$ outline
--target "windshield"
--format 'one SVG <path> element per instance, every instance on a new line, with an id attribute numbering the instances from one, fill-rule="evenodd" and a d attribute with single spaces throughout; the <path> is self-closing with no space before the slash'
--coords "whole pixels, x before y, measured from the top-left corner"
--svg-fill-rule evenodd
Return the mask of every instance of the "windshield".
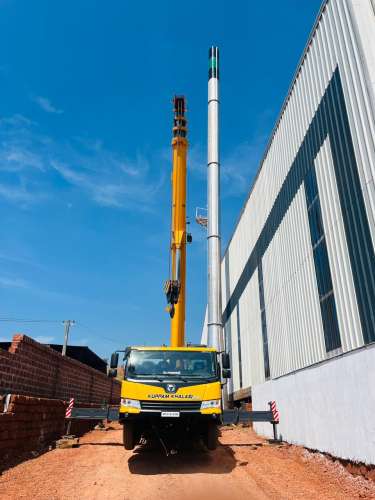
<path id="1" fill-rule="evenodd" d="M 176 378 L 211 378 L 216 377 L 216 359 L 214 353 L 210 352 L 190 351 L 149 351 L 131 350 L 126 361 L 126 375 L 129 377 L 145 377 Z"/>

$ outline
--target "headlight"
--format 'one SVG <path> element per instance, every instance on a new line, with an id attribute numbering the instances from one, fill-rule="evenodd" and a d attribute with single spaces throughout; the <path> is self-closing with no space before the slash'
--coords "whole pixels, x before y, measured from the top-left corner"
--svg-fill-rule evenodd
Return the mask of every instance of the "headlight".
<path id="1" fill-rule="evenodd" d="M 126 398 L 121 398 L 121 406 L 130 407 L 139 409 L 141 408 L 139 400 L 128 399 Z"/>
<path id="2" fill-rule="evenodd" d="M 222 407 L 221 406 L 221 400 L 219 399 L 217 400 L 212 400 L 202 401 L 201 405 L 201 409 L 218 408 Z"/>

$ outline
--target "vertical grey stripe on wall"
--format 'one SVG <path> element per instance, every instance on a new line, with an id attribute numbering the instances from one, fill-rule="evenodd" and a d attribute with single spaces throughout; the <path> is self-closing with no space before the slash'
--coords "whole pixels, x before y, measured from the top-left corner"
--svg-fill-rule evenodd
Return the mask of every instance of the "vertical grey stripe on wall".
<path id="1" fill-rule="evenodd" d="M 330 352 L 341 347 L 341 341 L 337 316 L 335 298 L 333 288 L 332 280 L 325 235 L 316 173 L 314 164 L 312 164 L 306 175 L 304 182 L 306 204 L 308 216 L 313 257 L 320 304 L 323 329 L 326 351 Z"/>
<path id="2" fill-rule="evenodd" d="M 255 244 L 223 313 L 223 324 L 228 320 L 277 230 L 307 173 L 327 136 L 330 141 L 334 168 L 351 267 L 364 341 L 366 344 L 375 341 L 375 255 L 358 170 L 339 70 L 337 66 L 293 163 L 277 196 L 259 238 Z"/>
<path id="3" fill-rule="evenodd" d="M 260 259 L 258 266 L 258 278 L 259 292 L 260 310 L 261 320 L 262 340 L 263 350 L 264 370 L 264 374 L 266 380 L 270 378 L 270 370 L 269 353 L 268 340 L 267 323 L 265 303 L 263 274 L 262 263 Z"/>
<path id="4" fill-rule="evenodd" d="M 331 143 L 332 153 L 335 172 L 349 253 L 364 341 L 366 344 L 375 340 L 375 256 L 358 170 L 341 81 L 337 68 L 331 83 L 326 92 L 327 98 L 323 98 L 321 115 L 321 119 L 326 124 Z"/>
<path id="5" fill-rule="evenodd" d="M 239 375 L 239 383 L 241 389 L 243 386 L 243 376 L 242 361 L 241 340 L 241 327 L 240 320 L 239 303 L 238 303 L 236 308 L 237 312 L 237 339 L 238 355 Z"/>
<path id="6" fill-rule="evenodd" d="M 230 356 L 230 363 L 232 368 L 234 366 L 233 361 L 232 345 L 231 322 L 230 321 L 223 323 L 224 329 L 224 340 L 226 351 Z M 230 283 L 229 260 L 229 256 L 228 251 L 224 257 L 224 270 L 225 274 L 226 292 L 226 297 L 230 297 Z"/>

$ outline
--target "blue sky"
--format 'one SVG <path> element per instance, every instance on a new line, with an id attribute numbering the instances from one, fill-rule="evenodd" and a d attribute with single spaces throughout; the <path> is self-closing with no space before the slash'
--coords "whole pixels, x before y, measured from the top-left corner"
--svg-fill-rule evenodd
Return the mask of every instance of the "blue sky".
<path id="1" fill-rule="evenodd" d="M 194 223 L 195 206 L 206 206 L 207 60 L 208 46 L 218 44 L 221 52 L 221 105 L 222 227 L 224 247 L 229 238 L 252 181 L 320 5 L 320 0 L 219 1 L 213 2 L 193 0 L 178 7 L 173 1 L 75 0 L 52 2 L 45 0 L 0 0 L 0 221 L 0 318 L 51 319 L 51 323 L 0 322 L 0 340 L 9 340 L 14 332 L 22 332 L 43 341 L 61 343 L 63 334 L 62 319 L 76 319 L 70 342 L 87 345 L 104 357 L 114 349 L 137 343 L 157 344 L 169 341 L 169 318 L 164 309 L 163 281 L 168 278 L 172 95 L 185 94 L 188 101 L 189 141 L 188 210 L 194 242 L 188 249 L 187 339 L 199 341 L 206 301 L 206 244 L 204 231 Z"/>

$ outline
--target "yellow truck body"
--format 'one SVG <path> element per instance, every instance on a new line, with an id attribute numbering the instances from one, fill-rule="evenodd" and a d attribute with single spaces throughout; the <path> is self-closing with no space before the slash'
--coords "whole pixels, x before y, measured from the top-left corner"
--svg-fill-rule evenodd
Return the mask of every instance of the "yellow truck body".
<path id="1" fill-rule="evenodd" d="M 194 438 L 201 438 L 210 450 L 215 448 L 217 440 L 217 428 L 221 421 L 222 412 L 220 366 L 218 355 L 215 349 L 203 347 L 140 347 L 127 348 L 124 357 L 124 378 L 121 389 L 120 420 L 124 427 L 124 444 L 126 449 L 132 449 L 143 437 L 147 438 L 152 433 L 162 439 L 169 439 L 174 436 Z"/>

